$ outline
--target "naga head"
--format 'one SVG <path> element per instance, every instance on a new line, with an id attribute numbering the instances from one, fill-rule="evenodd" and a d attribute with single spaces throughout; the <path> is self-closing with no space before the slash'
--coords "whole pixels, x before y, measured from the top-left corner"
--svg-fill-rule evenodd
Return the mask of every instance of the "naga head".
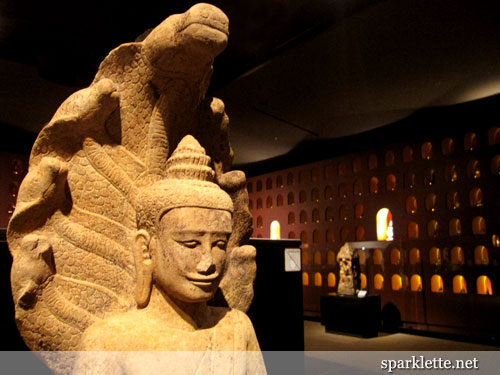
<path id="1" fill-rule="evenodd" d="M 183 79 L 194 74 L 205 80 L 211 76 L 213 59 L 224 50 L 228 42 L 229 30 L 229 21 L 226 15 L 219 9 L 211 5 L 202 3 L 193 6 L 187 12 L 170 16 L 152 31 L 143 41 L 143 50 L 146 58 L 152 66 L 155 73 L 152 82 L 161 87 L 164 77 L 174 77 Z"/>
<path id="2" fill-rule="evenodd" d="M 152 285 L 154 285 L 169 296 L 184 302 L 203 302 L 212 298 L 223 275 L 226 257 L 226 249 L 232 230 L 233 203 L 229 195 L 213 182 L 215 173 L 210 166 L 210 159 L 194 137 L 189 135 L 183 138 L 169 159 L 167 165 L 166 177 L 140 189 L 136 199 L 138 229 L 134 239 L 134 250 L 137 275 L 136 299 L 138 306 L 145 307 L 148 303 Z"/>

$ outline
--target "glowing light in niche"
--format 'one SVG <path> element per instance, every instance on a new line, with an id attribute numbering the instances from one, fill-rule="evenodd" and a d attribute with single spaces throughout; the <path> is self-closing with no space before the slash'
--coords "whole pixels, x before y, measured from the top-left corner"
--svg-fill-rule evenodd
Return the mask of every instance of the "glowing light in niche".
<path id="1" fill-rule="evenodd" d="M 421 292 L 423 288 L 422 287 L 422 283 L 421 276 L 417 274 L 413 274 L 411 277 L 410 282 L 411 291 L 417 292 Z"/>
<path id="2" fill-rule="evenodd" d="M 400 275 L 396 274 L 394 274 L 391 279 L 391 286 L 393 291 L 399 291 L 403 289 L 402 277 Z"/>
<path id="3" fill-rule="evenodd" d="M 491 280 L 486 276 L 482 275 L 477 278 L 476 284 L 477 288 L 477 294 L 484 295 L 493 295 L 492 288 Z"/>
<path id="4" fill-rule="evenodd" d="M 334 273 L 330 272 L 328 275 L 328 279 L 327 281 L 328 283 L 328 287 L 335 287 L 336 285 L 336 277 Z"/>
<path id="5" fill-rule="evenodd" d="M 385 208 L 381 208 L 378 212 L 376 216 L 377 236 L 377 241 L 392 241 L 394 236 L 392 214 L 389 209 Z"/>
<path id="6" fill-rule="evenodd" d="M 363 273 L 361 273 L 360 276 L 360 280 L 361 286 L 360 284 L 361 289 L 366 289 L 367 287 L 367 279 L 365 274 Z"/>
<path id="7" fill-rule="evenodd" d="M 303 271 L 302 278 L 302 282 L 303 286 L 308 286 L 309 284 L 309 277 L 308 273 L 304 272 Z"/>
<path id="8" fill-rule="evenodd" d="M 382 290 L 384 286 L 384 279 L 382 275 L 378 273 L 374 277 L 374 286 L 375 290 Z"/>
<path id="9" fill-rule="evenodd" d="M 314 285 L 318 287 L 321 287 L 322 285 L 322 277 L 320 273 L 318 272 L 317 271 L 314 275 Z"/>
<path id="10" fill-rule="evenodd" d="M 273 239 L 280 239 L 280 223 L 276 220 L 275 220 L 271 222 L 270 229 L 270 238 Z"/>
<path id="11" fill-rule="evenodd" d="M 458 294 L 467 294 L 467 286 L 465 278 L 461 275 L 456 275 L 453 279 L 453 293 Z"/>
<path id="12" fill-rule="evenodd" d="M 444 291 L 444 286 L 442 277 L 439 275 L 436 274 L 431 277 L 431 291 L 434 293 L 443 293 Z"/>

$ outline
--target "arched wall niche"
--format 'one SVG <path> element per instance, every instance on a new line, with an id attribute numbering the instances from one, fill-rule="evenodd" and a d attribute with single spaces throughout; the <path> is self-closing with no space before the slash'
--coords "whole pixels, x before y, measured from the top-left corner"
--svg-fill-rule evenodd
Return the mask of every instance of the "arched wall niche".
<path id="1" fill-rule="evenodd" d="M 333 288 L 336 286 L 336 277 L 334 273 L 332 272 L 330 272 L 327 279 L 328 287 Z"/>
<path id="2" fill-rule="evenodd" d="M 482 295 L 493 295 L 493 290 L 491 280 L 486 275 L 482 275 L 477 278 L 476 282 L 477 294 Z"/>
<path id="3" fill-rule="evenodd" d="M 314 275 L 314 286 L 319 287 L 323 286 L 322 285 L 322 277 L 321 273 L 317 272 Z"/>
<path id="4" fill-rule="evenodd" d="M 452 282 L 453 284 L 453 293 L 456 294 L 467 294 L 467 284 L 465 278 L 461 275 L 455 275 Z"/>
<path id="5" fill-rule="evenodd" d="M 309 274 L 307 272 L 303 272 L 302 275 L 302 285 L 305 286 L 309 286 Z"/>
<path id="6" fill-rule="evenodd" d="M 376 217 L 376 221 L 377 241 L 392 241 L 394 238 L 394 232 L 393 217 L 391 211 L 387 208 L 382 208 L 377 212 Z"/>
<path id="7" fill-rule="evenodd" d="M 273 239 L 280 239 L 281 237 L 281 227 L 279 221 L 275 220 L 273 220 L 270 225 L 270 238 Z"/>
<path id="8" fill-rule="evenodd" d="M 411 291 L 416 292 L 421 292 L 423 289 L 422 285 L 422 281 L 421 276 L 417 274 L 413 274 L 411 277 L 410 282 L 410 287 Z"/>
<path id="9" fill-rule="evenodd" d="M 403 289 L 403 280 L 400 274 L 393 274 L 391 278 L 391 289 L 394 291 L 399 291 Z"/>
<path id="10" fill-rule="evenodd" d="M 374 289 L 377 290 L 383 290 L 384 288 L 384 278 L 382 274 L 378 273 L 374 276 Z"/>
<path id="11" fill-rule="evenodd" d="M 441 276 L 437 274 L 434 274 L 431 278 L 431 292 L 436 293 L 443 293 L 444 291 L 444 285 L 443 280 Z"/>

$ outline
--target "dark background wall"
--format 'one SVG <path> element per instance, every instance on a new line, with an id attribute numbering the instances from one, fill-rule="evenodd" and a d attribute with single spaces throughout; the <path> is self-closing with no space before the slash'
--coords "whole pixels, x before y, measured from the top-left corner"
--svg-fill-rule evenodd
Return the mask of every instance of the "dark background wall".
<path id="1" fill-rule="evenodd" d="M 376 213 L 383 207 L 391 209 L 394 225 L 394 241 L 385 249 L 380 263 L 374 261 L 374 249 L 367 249 L 361 268 L 366 277 L 369 294 L 381 294 L 383 307 L 390 302 L 397 307 L 406 326 L 439 331 L 469 333 L 487 337 L 500 335 L 500 325 L 494 317 L 494 305 L 500 302 L 500 281 L 498 277 L 499 243 L 496 239 L 500 232 L 498 191 L 500 187 L 498 164 L 500 149 L 499 129 L 495 120 L 500 96 L 460 105 L 423 110 L 400 122 L 359 136 L 330 141 L 322 147 L 304 147 L 301 153 L 290 155 L 287 161 L 292 163 L 309 162 L 292 168 L 280 169 L 278 159 L 262 165 L 262 170 L 278 170 L 249 178 L 249 186 L 254 222 L 254 237 L 268 237 L 272 220 L 280 221 L 282 238 L 302 238 L 304 269 L 310 282 L 304 286 L 304 308 L 306 314 L 319 315 L 319 295 L 336 292 L 336 284 L 328 287 L 328 274 L 333 273 L 338 281 L 338 264 L 327 257 L 330 250 L 335 256 L 345 241 L 376 241 Z M 476 279 L 483 274 L 490 279 L 494 295 L 478 295 Z M 453 277 L 463 275 L 467 284 L 467 294 L 458 294 L 453 292 Z M 475 253 L 478 246 L 485 246 L 489 256 L 488 264 L 477 264 Z M 443 281 L 443 293 L 431 292 L 432 275 L 440 275 Z M 453 264 L 452 247 L 462 247 L 464 264 Z M 411 275 L 420 275 L 422 282 L 422 291 L 411 291 Z M 410 264 L 409 251 L 418 248 L 421 255 L 419 263 Z M 485 230 L 473 232 L 473 222 L 478 216 L 484 220 Z M 430 253 L 433 247 L 440 249 L 440 261 L 431 265 Z M 393 290 L 391 283 L 394 274 L 402 278 L 402 290 Z M 385 280 L 381 290 L 374 289 L 374 276 L 379 273 Z M 480 189 L 482 202 L 471 202 L 472 189 Z M 411 238 L 409 226 L 418 224 L 418 238 Z M 392 249 L 399 251 L 400 262 L 391 264 Z M 460 233 L 456 235 L 450 231 L 456 219 L 460 222 Z M 378 178 L 377 194 L 372 191 L 373 178 Z M 314 285 L 317 272 L 321 275 L 321 285 Z M 416 206 L 407 207 L 408 198 L 414 199 Z M 289 193 L 295 197 L 292 205 L 288 201 Z M 430 207 L 431 195 L 435 196 L 435 204 Z M 259 168 L 246 171 L 253 175 Z"/>

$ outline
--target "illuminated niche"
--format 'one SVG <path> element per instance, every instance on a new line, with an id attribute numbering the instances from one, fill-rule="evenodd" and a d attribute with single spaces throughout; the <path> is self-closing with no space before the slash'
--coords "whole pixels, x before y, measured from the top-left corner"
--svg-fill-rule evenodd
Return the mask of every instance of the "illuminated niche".
<path id="1" fill-rule="evenodd" d="M 410 265 L 415 265 L 420 263 L 420 250 L 416 248 L 412 248 L 410 251 L 410 257 L 409 255 L 410 261 Z"/>
<path id="2" fill-rule="evenodd" d="M 489 265 L 489 257 L 488 250 L 485 246 L 481 245 L 479 245 L 475 247 L 474 252 L 474 256 L 475 264 L 478 265 Z"/>
<path id="3" fill-rule="evenodd" d="M 444 291 L 444 285 L 443 280 L 441 276 L 437 274 L 436 274 L 431 277 L 431 292 L 436 293 L 443 293 Z"/>
<path id="4" fill-rule="evenodd" d="M 403 284 L 401 275 L 398 274 L 394 274 L 391 279 L 391 287 L 393 291 L 399 291 L 403 289 Z"/>
<path id="5" fill-rule="evenodd" d="M 430 264 L 439 266 L 442 262 L 442 257 L 441 250 L 437 247 L 433 247 L 430 249 L 429 256 L 429 260 Z"/>
<path id="6" fill-rule="evenodd" d="M 391 241 L 394 239 L 393 222 L 392 214 L 389 209 L 385 208 L 381 208 L 378 212 L 376 216 L 377 240 L 380 241 Z"/>
<path id="7" fill-rule="evenodd" d="M 464 253 L 462 247 L 458 246 L 454 246 L 451 250 L 451 253 L 452 265 L 464 265 L 465 261 L 464 257 Z"/>
<path id="8" fill-rule="evenodd" d="M 328 287 L 330 287 L 332 288 L 336 286 L 336 277 L 334 273 L 330 272 L 328 275 L 327 284 L 328 282 Z"/>
<path id="9" fill-rule="evenodd" d="M 379 249 L 375 249 L 373 253 L 373 264 L 376 265 L 382 265 L 383 258 L 383 254 L 381 250 Z"/>
<path id="10" fill-rule="evenodd" d="M 270 238 L 273 239 L 280 239 L 280 223 L 276 220 L 275 220 L 271 222 L 270 229 Z"/>
<path id="11" fill-rule="evenodd" d="M 475 217 L 474 216 L 472 223 L 472 231 L 474 235 L 480 235 L 485 234 L 487 233 L 486 228 L 486 223 L 483 217 L 479 216 Z"/>
<path id="12" fill-rule="evenodd" d="M 477 278 L 476 283 L 477 290 L 477 294 L 482 295 L 493 295 L 491 280 L 486 276 L 482 275 Z"/>
<path id="13" fill-rule="evenodd" d="M 366 289 L 367 287 L 367 279 L 365 274 L 364 273 L 360 273 L 360 285 L 361 283 L 360 288 L 362 289 Z"/>
<path id="14" fill-rule="evenodd" d="M 320 273 L 318 272 L 317 271 L 314 275 L 314 286 L 319 287 L 323 286 L 322 285 L 322 277 Z"/>
<path id="15" fill-rule="evenodd" d="M 307 272 L 303 272 L 302 277 L 302 282 L 303 286 L 308 286 L 309 284 L 309 276 Z"/>
<path id="16" fill-rule="evenodd" d="M 400 257 L 401 257 L 399 249 L 395 248 L 391 250 L 391 256 L 390 254 L 391 261 L 391 265 L 399 265 L 400 263 Z"/>
<path id="17" fill-rule="evenodd" d="M 422 281 L 421 276 L 417 274 L 413 274 L 411 277 L 410 282 L 410 287 L 411 291 L 416 292 L 421 292 L 423 288 L 422 287 Z"/>
<path id="18" fill-rule="evenodd" d="M 458 294 L 467 294 L 467 286 L 465 278 L 461 275 L 455 275 L 453 279 L 453 293 Z"/>
<path id="19" fill-rule="evenodd" d="M 374 277 L 374 289 L 377 290 L 382 290 L 384 287 L 384 279 L 382 275 L 383 274 L 377 273 Z"/>

